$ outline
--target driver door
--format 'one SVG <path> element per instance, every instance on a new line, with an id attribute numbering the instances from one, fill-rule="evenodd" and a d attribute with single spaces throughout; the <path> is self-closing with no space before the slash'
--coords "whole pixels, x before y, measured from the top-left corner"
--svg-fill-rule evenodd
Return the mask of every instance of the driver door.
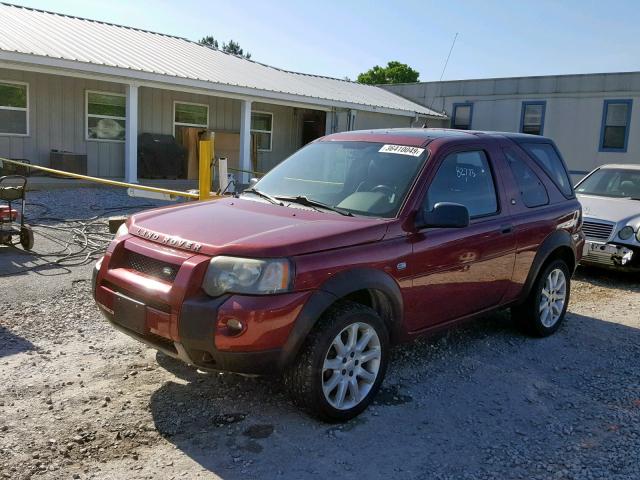
<path id="1" fill-rule="evenodd" d="M 500 193 L 502 189 L 494 174 L 496 167 L 487 149 L 479 148 L 449 151 L 443 154 L 436 173 L 427 189 L 423 203 L 430 211 L 437 202 L 454 202 L 466 206 L 470 214 L 470 224 L 463 228 L 425 228 L 412 235 L 412 257 L 413 275 L 410 304 L 414 308 L 408 319 L 409 330 L 418 331 L 440 323 L 456 320 L 499 304 L 506 292 L 512 278 L 515 256 L 515 238 L 507 205 L 503 203 Z"/>

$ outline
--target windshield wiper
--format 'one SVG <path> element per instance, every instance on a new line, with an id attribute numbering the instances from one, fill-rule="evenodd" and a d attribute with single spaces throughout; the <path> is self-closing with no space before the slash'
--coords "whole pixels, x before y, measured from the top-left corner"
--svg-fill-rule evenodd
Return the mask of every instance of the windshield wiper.
<path id="1" fill-rule="evenodd" d="M 245 190 L 241 193 L 251 193 L 267 200 L 271 203 L 278 205 L 283 206 L 283 203 L 274 197 L 268 194 L 258 190 L 254 188 L 250 188 Z"/>
<path id="2" fill-rule="evenodd" d="M 346 216 L 354 216 L 351 212 L 335 207 L 326 204 L 315 200 L 310 199 L 302 194 L 297 196 L 278 196 L 274 198 L 278 199 L 307 206 L 320 208 L 332 211 L 340 214 Z"/>

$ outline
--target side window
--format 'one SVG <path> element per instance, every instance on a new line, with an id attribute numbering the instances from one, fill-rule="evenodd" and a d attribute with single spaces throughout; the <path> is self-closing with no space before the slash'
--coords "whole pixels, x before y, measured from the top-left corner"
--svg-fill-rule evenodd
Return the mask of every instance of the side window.
<path id="1" fill-rule="evenodd" d="M 442 162 L 427 192 L 425 201 L 429 210 L 433 209 L 436 203 L 443 202 L 450 202 L 462 204 L 468 208 L 471 218 L 494 214 L 498 211 L 498 205 L 495 187 L 488 159 L 483 151 L 467 151 L 450 154 Z"/>
<path id="2" fill-rule="evenodd" d="M 538 165 L 548 174 L 564 195 L 568 197 L 573 195 L 573 189 L 568 175 L 560 158 L 553 145 L 546 143 L 521 143 L 522 147 L 531 155 Z"/>
<path id="3" fill-rule="evenodd" d="M 504 149 L 505 156 L 518 186 L 523 204 L 527 207 L 532 208 L 549 204 L 548 194 L 542 182 L 532 169 L 512 149 Z"/>

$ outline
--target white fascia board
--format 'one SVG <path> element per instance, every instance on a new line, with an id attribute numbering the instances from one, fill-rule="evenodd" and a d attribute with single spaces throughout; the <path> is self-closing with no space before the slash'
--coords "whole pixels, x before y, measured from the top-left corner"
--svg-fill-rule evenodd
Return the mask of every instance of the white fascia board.
<path id="1" fill-rule="evenodd" d="M 421 111 L 411 111 L 317 98 L 232 85 L 172 76 L 106 65 L 100 65 L 57 58 L 14 52 L 0 51 L 0 67 L 35 71 L 45 73 L 87 78 L 118 83 L 130 84 L 134 83 L 140 86 L 185 91 L 207 95 L 222 95 L 229 98 L 323 110 L 328 111 L 334 108 L 341 108 L 411 117 L 418 115 L 422 117 L 438 119 L 447 117 L 434 115 Z"/>

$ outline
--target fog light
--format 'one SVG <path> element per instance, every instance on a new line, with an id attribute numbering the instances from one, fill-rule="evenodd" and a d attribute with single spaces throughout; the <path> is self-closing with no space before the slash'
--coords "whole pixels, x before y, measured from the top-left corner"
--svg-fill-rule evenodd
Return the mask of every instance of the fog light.
<path id="1" fill-rule="evenodd" d="M 243 325 L 241 321 L 237 319 L 233 318 L 232 318 L 227 321 L 226 325 L 228 332 L 232 335 L 236 335 L 240 334 L 243 330 Z"/>
<path id="2" fill-rule="evenodd" d="M 634 229 L 630 226 L 626 226 L 620 230 L 618 235 L 622 240 L 626 240 L 630 238 L 634 233 Z"/>

